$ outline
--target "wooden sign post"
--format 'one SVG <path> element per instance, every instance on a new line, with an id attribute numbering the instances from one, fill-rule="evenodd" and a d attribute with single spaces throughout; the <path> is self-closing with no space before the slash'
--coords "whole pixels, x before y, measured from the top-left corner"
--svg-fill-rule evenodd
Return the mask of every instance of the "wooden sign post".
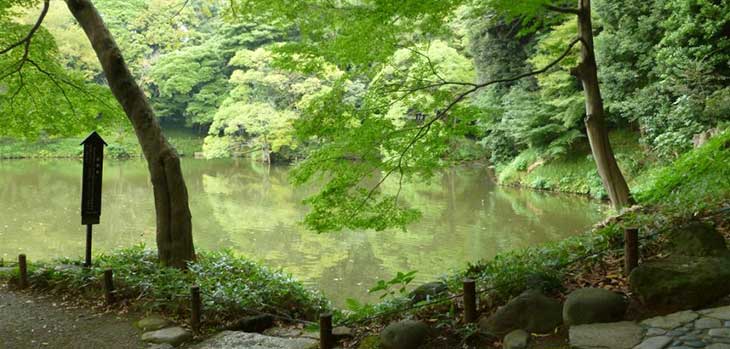
<path id="1" fill-rule="evenodd" d="M 87 226 L 86 242 L 85 267 L 91 267 L 92 231 L 92 224 L 99 224 L 101 212 L 103 156 L 104 147 L 108 145 L 95 130 L 80 144 L 84 146 L 82 188 L 81 212 L 82 224 Z"/>

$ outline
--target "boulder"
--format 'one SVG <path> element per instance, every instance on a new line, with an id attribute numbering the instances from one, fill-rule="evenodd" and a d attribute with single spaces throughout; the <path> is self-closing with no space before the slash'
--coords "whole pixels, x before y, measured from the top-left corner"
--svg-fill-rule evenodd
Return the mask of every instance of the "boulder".
<path id="1" fill-rule="evenodd" d="M 258 349 L 313 349 L 318 348 L 318 341 L 306 338 L 286 338 L 272 337 L 256 333 L 251 333 L 231 331 L 224 331 L 192 347 L 194 349 L 222 349 L 235 348 Z"/>
<path id="2" fill-rule="evenodd" d="M 274 318 L 269 315 L 257 315 L 255 316 L 249 316 L 241 318 L 227 326 L 226 330 L 234 331 L 253 332 L 260 333 L 274 326 Z"/>
<path id="3" fill-rule="evenodd" d="M 504 337 L 503 342 L 503 349 L 526 349 L 530 339 L 530 334 L 525 331 L 520 329 L 521 330 L 515 330 L 509 333 Z"/>
<path id="4" fill-rule="evenodd" d="M 587 324 L 601 322 L 614 322 L 622 320 L 628 305 L 628 303 L 623 295 L 601 288 L 583 288 L 573 291 L 568 295 L 564 304 L 562 313 L 563 321 L 566 325 L 574 325 Z"/>
<path id="5" fill-rule="evenodd" d="M 488 317 L 483 317 L 479 322 L 479 326 L 482 331 L 498 336 L 502 336 L 516 329 L 522 329 L 531 333 L 549 333 L 562 324 L 562 306 L 560 302 L 554 299 L 550 298 L 535 290 L 528 290 L 511 300 L 505 305 L 501 307 L 492 315 Z"/>
<path id="6" fill-rule="evenodd" d="M 145 332 L 141 337 L 142 341 L 159 344 L 169 344 L 175 346 L 177 346 L 188 340 L 192 339 L 192 334 L 186 330 L 180 327 L 171 327 L 149 332 Z"/>
<path id="7" fill-rule="evenodd" d="M 730 294 L 730 268 L 730 257 L 694 257 L 678 255 L 673 255 L 664 259 L 644 263 L 632 271 L 629 277 L 631 292 L 645 305 L 651 310 L 666 312 L 697 308 L 712 303 L 721 298 Z"/>
<path id="8" fill-rule="evenodd" d="M 626 322 L 602 323 L 571 326 L 569 330 L 569 339 L 571 348 L 584 349 L 632 349 L 641 342 L 643 335 L 643 329 L 635 323 L 630 321 L 624 321 Z"/>
<path id="9" fill-rule="evenodd" d="M 161 317 L 156 315 L 152 315 L 139 320 L 133 325 L 144 332 L 158 330 L 172 325 L 171 322 Z"/>
<path id="10" fill-rule="evenodd" d="M 669 249 L 672 253 L 690 256 L 720 256 L 727 255 L 728 253 L 724 237 L 717 231 L 713 225 L 698 220 L 697 219 L 673 229 L 668 233 Z"/>
<path id="11" fill-rule="evenodd" d="M 432 299 L 441 295 L 448 291 L 448 287 L 445 283 L 441 282 L 431 282 L 422 285 L 418 287 L 409 293 L 409 297 L 413 303 L 417 303 L 428 299 Z"/>
<path id="12" fill-rule="evenodd" d="M 431 329 L 424 322 L 412 320 L 404 320 L 398 322 L 392 323 L 385 327 L 380 334 L 381 345 L 386 349 L 415 349 L 425 343 Z"/>

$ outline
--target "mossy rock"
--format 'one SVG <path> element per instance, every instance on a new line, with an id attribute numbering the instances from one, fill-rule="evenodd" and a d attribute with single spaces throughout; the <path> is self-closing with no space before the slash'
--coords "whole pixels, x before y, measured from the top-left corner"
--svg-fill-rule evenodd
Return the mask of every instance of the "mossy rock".
<path id="1" fill-rule="evenodd" d="M 688 223 L 671 230 L 668 235 L 669 243 L 669 249 L 672 253 L 690 256 L 716 256 L 727 255 L 728 253 L 724 237 L 717 231 L 713 225 L 698 220 L 694 220 Z"/>
<path id="2" fill-rule="evenodd" d="M 360 349 L 381 349 L 382 347 L 380 343 L 380 341 L 379 336 L 370 336 L 363 338 L 360 342 L 357 348 Z"/>
<path id="3" fill-rule="evenodd" d="M 421 285 L 411 292 L 409 293 L 409 297 L 413 303 L 416 303 L 430 299 L 434 299 L 443 294 L 448 293 L 448 286 L 443 282 L 432 282 Z"/>
<path id="4" fill-rule="evenodd" d="M 650 309 L 660 311 L 673 311 L 697 308 L 714 302 L 730 293 L 730 257 L 704 257 L 673 255 L 665 259 L 647 262 L 634 269 L 629 277 L 630 288 L 640 301 Z"/>
<path id="5" fill-rule="evenodd" d="M 153 331 L 165 328 L 173 325 L 173 323 L 159 316 L 155 315 L 151 315 L 140 320 L 134 323 L 134 326 L 143 331 Z"/>
<path id="6" fill-rule="evenodd" d="M 501 307 L 491 316 L 482 318 L 479 323 L 480 329 L 485 332 L 497 336 L 502 336 L 514 330 L 521 329 L 531 333 L 538 333 L 542 334 L 551 332 L 563 323 L 562 312 L 562 304 L 557 300 L 548 297 L 536 290 L 528 290 L 511 300 L 505 305 Z"/>

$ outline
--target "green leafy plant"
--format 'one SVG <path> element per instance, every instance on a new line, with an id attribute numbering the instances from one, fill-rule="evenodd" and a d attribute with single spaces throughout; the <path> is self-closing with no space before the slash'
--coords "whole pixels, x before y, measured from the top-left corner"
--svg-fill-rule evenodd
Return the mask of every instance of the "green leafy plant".
<path id="1" fill-rule="evenodd" d="M 406 293 L 406 288 L 408 284 L 412 282 L 415 278 L 416 270 L 404 273 L 399 271 L 396 276 L 390 280 L 379 280 L 376 285 L 368 290 L 369 293 L 383 292 L 380 296 L 381 299 L 385 298 L 389 296 L 393 296 L 397 293 L 402 295 Z"/>

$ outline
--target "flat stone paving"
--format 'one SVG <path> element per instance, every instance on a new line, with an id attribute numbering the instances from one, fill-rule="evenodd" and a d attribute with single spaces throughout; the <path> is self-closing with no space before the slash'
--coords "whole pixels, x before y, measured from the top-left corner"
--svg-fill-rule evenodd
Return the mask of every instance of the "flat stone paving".
<path id="1" fill-rule="evenodd" d="M 572 347 L 584 349 L 692 349 L 696 348 L 719 349 L 730 349 L 730 305 L 697 311 L 682 311 L 664 316 L 660 316 L 644 320 L 638 324 L 633 322 L 602 323 L 574 326 L 570 327 L 570 342 Z"/>
<path id="2" fill-rule="evenodd" d="M 684 349 L 699 348 L 722 349 L 730 349 L 730 306 L 722 307 L 697 311 L 684 311 L 641 321 L 640 326 L 646 330 L 642 342 L 634 349 L 662 349 L 667 348 Z"/>

